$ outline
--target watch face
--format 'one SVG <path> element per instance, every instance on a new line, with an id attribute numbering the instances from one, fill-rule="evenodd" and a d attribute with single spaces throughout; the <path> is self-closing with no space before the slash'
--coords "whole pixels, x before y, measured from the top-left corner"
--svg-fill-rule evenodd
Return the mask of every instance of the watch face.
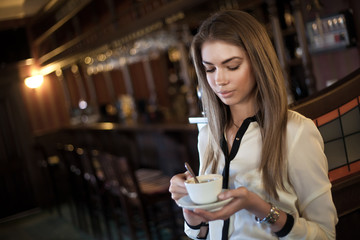
<path id="1" fill-rule="evenodd" d="M 266 217 L 262 219 L 259 219 L 259 218 L 255 216 L 255 220 L 259 223 L 264 223 L 273 224 L 278 220 L 280 213 L 279 209 L 276 207 L 272 205 L 270 211 Z"/>
<path id="2" fill-rule="evenodd" d="M 271 224 L 273 224 L 278 220 L 280 213 L 278 208 L 274 206 L 272 206 L 270 212 L 268 216 L 269 216 L 269 218 L 267 222 Z"/>

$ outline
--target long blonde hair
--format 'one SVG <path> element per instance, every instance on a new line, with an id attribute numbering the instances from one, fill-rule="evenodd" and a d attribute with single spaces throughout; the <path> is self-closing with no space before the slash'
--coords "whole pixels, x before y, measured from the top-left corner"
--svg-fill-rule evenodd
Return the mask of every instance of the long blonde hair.
<path id="1" fill-rule="evenodd" d="M 285 153 L 286 147 L 285 143 L 287 119 L 287 96 L 285 86 L 285 82 L 279 62 L 271 41 L 264 27 L 253 17 L 249 14 L 245 12 L 234 10 L 227 10 L 214 14 L 203 22 L 193 40 L 191 48 L 191 53 L 198 79 L 199 86 L 202 91 L 202 102 L 204 110 L 208 119 L 209 131 L 209 136 L 208 143 L 204 158 L 205 162 L 201 170 L 202 174 L 211 164 L 211 171 L 215 172 L 218 166 L 218 160 L 221 153 L 220 140 L 231 118 L 229 107 L 221 102 L 212 90 L 207 81 L 205 70 L 202 64 L 201 48 L 205 41 L 220 40 L 241 47 L 248 55 L 256 82 L 256 106 L 259 110 L 256 117 L 261 130 L 263 144 L 261 155 L 261 162 L 259 168 L 262 174 L 262 178 L 266 192 L 271 196 L 278 199 L 277 189 L 285 189 L 283 181 L 287 176 Z"/>

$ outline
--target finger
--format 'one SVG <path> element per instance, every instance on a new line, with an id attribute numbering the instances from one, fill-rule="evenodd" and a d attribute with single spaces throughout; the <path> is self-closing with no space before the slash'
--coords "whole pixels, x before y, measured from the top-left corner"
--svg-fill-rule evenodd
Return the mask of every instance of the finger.
<path id="1" fill-rule="evenodd" d="M 201 217 L 196 213 L 195 213 L 193 209 L 192 210 L 185 208 L 183 208 L 183 213 L 186 214 L 187 217 L 197 218 Z"/>
<path id="2" fill-rule="evenodd" d="M 186 179 L 186 174 L 184 173 L 182 174 L 178 174 L 174 176 L 170 179 L 170 183 L 176 185 L 180 186 L 185 187 L 184 182 Z"/>
<path id="3" fill-rule="evenodd" d="M 172 193 L 177 193 L 184 194 L 184 195 L 188 194 L 188 193 L 185 187 L 175 185 L 171 184 L 169 187 L 169 191 Z"/>
<path id="4" fill-rule="evenodd" d="M 224 200 L 230 198 L 241 198 L 247 195 L 247 189 L 243 187 L 238 187 L 240 188 L 229 190 L 227 190 L 223 192 L 218 195 L 219 200 Z"/>
<path id="5" fill-rule="evenodd" d="M 171 198 L 176 201 L 183 197 L 183 196 L 187 195 L 186 189 L 184 190 L 181 188 L 176 187 L 172 186 L 169 187 L 169 191 L 171 194 Z"/>
<path id="6" fill-rule="evenodd" d="M 185 213 L 189 216 L 195 217 L 193 216 L 198 216 L 198 214 L 197 214 L 192 210 L 190 210 L 185 208 L 183 209 L 184 213 Z"/>
<path id="7" fill-rule="evenodd" d="M 171 198 L 176 201 L 177 204 L 178 201 L 179 200 L 186 195 L 180 194 L 171 194 Z"/>
<path id="8" fill-rule="evenodd" d="M 198 209 L 194 210 L 195 213 L 205 218 L 209 221 L 218 220 L 223 220 L 227 219 L 234 213 L 234 209 L 236 209 L 237 204 L 235 200 L 232 200 L 232 201 L 220 209 L 216 211 L 207 211 L 200 209 Z"/>
<path id="9" fill-rule="evenodd" d="M 186 180 L 190 179 L 191 178 L 193 177 L 191 176 L 190 172 L 186 171 L 185 174 L 184 172 Z"/>
<path id="10" fill-rule="evenodd" d="M 171 194 L 172 199 L 176 200 L 176 201 L 185 196 L 189 194 L 185 191 L 174 190 L 174 191 L 171 189 L 169 189 L 169 191 Z"/>
<path id="11" fill-rule="evenodd" d="M 218 219 L 217 216 L 215 216 L 213 212 L 211 212 L 204 210 L 200 209 L 196 209 L 192 212 L 198 216 L 206 220 L 207 221 L 212 221 Z"/>
<path id="12" fill-rule="evenodd" d="M 228 218 L 228 215 L 221 212 L 221 210 L 212 212 L 201 210 L 195 210 L 194 213 L 195 213 L 199 216 L 200 216 L 208 221 L 220 220 L 224 220 Z"/>
<path id="13" fill-rule="evenodd" d="M 233 197 L 231 191 L 227 190 L 222 192 L 218 195 L 218 199 L 221 200 L 225 200 L 229 198 Z"/>
<path id="14" fill-rule="evenodd" d="M 236 207 L 237 207 L 237 204 L 235 200 L 233 200 L 222 208 L 216 211 L 212 212 L 215 219 L 220 219 L 224 220 L 230 218 L 230 216 L 234 214 L 234 212 L 236 212 L 238 211 Z"/>
<path id="15" fill-rule="evenodd" d="M 196 219 L 203 222 L 204 222 L 208 221 L 200 215 L 196 213 L 192 210 L 187 209 L 183 209 L 184 217 L 185 215 L 187 219 L 189 218 Z"/>

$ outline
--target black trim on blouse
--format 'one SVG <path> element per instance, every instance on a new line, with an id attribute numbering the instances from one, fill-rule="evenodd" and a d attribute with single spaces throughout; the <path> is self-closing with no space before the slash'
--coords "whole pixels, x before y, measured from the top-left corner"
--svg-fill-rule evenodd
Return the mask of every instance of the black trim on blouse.
<path id="1" fill-rule="evenodd" d="M 237 153 L 239 149 L 241 141 L 243 137 L 251 122 L 252 122 L 256 121 L 256 117 L 254 116 L 245 119 L 236 134 L 230 153 L 229 155 L 229 152 L 226 139 L 224 133 L 220 142 L 221 146 L 221 147 L 225 157 L 225 166 L 222 173 L 223 177 L 223 187 L 224 189 L 228 189 L 230 163 L 233 160 Z M 228 238 L 229 220 L 231 219 L 226 219 L 223 226 L 222 233 L 222 240 L 227 240 Z"/>

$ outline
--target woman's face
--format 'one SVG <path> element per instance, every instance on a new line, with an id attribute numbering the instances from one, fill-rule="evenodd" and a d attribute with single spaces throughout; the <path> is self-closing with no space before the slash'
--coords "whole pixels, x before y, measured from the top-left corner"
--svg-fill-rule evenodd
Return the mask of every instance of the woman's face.
<path id="1" fill-rule="evenodd" d="M 246 107 L 254 106 L 255 97 L 254 96 L 254 91 L 256 84 L 248 56 L 242 48 L 222 41 L 217 40 L 215 41 L 208 41 L 203 44 L 201 50 L 202 59 L 208 82 L 212 89 L 224 104 L 228 105 L 231 107 L 236 105 Z"/>

